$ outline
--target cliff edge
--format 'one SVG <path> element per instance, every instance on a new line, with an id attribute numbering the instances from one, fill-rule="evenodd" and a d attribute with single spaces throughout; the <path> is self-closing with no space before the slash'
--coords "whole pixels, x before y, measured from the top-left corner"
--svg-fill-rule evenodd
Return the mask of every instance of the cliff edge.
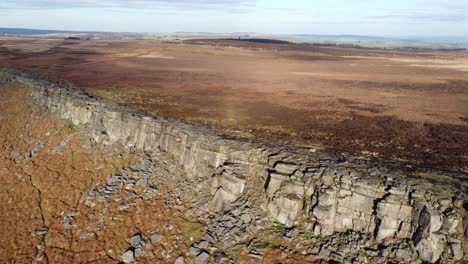
<path id="1" fill-rule="evenodd" d="M 283 146 L 227 135 L 205 126 L 191 124 L 168 118 L 150 116 L 130 110 L 115 103 L 92 96 L 66 84 L 49 81 L 44 77 L 16 70 L 4 69 L 3 74 L 27 87 L 32 102 L 45 110 L 66 120 L 87 133 L 96 142 L 105 145 L 122 147 L 130 153 L 145 153 L 149 157 L 155 153 L 163 153 L 169 167 L 175 164 L 180 168 L 178 186 L 174 197 L 187 201 L 185 215 L 205 225 L 203 236 L 192 241 L 190 251 L 197 263 L 212 260 L 217 263 L 242 262 L 241 251 L 253 259 L 265 257 L 265 248 L 273 248 L 313 259 L 346 263 L 423 263 L 460 263 L 468 261 L 468 201 L 467 197 L 468 175 L 463 172 L 452 172 L 427 168 L 364 156 L 355 156 L 334 151 Z M 132 250 L 123 260 L 133 261 L 139 256 Z M 151 164 L 150 158 L 144 161 Z"/>

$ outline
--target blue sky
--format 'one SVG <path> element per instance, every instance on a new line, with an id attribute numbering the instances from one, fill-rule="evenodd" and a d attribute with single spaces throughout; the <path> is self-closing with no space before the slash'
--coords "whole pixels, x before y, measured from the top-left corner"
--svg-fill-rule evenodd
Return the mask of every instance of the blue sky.
<path id="1" fill-rule="evenodd" d="M 468 0 L 282 0 L 119 0 L 0 0 L 0 27 L 15 27 L 47 29 L 141 32 L 174 32 L 178 31 L 195 32 L 250 32 L 288 34 L 351 34 L 385 36 L 468 36 Z"/>

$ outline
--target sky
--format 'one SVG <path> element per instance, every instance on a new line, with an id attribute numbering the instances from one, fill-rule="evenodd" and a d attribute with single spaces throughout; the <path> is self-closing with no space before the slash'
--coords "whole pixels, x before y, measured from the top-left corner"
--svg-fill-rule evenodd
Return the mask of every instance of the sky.
<path id="1" fill-rule="evenodd" d="M 71 30 L 165 33 L 172 32 L 210 32 L 214 33 L 253 32 L 269 34 L 312 34 L 335 35 L 347 34 L 358 35 L 385 36 L 468 36 L 468 0 L 107 0 L 0 0 L 0 27 Z"/>

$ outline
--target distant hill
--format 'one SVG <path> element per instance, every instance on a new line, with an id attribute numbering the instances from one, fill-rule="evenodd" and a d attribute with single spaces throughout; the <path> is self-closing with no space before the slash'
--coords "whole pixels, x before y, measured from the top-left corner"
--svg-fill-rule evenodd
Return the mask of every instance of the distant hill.
<path id="1" fill-rule="evenodd" d="M 468 49 L 468 37 L 423 37 L 419 36 L 409 37 L 385 37 L 373 36 L 351 35 L 321 35 L 299 34 L 297 35 L 289 35 L 293 40 L 293 42 L 302 42 L 320 45 L 352 46 L 361 47 L 386 48 L 419 48 L 453 50 Z"/>
<path id="2" fill-rule="evenodd" d="M 226 38 L 243 41 L 265 43 L 283 44 L 304 43 L 319 45 L 350 47 L 387 48 L 421 48 L 428 49 L 457 50 L 468 49 L 468 37 L 423 37 L 419 36 L 409 37 L 387 37 L 356 35 L 315 35 L 311 34 L 277 35 L 268 35 L 248 32 L 228 33 L 190 32 L 176 32 L 174 33 L 166 33 L 162 35 L 181 37 L 186 36 L 204 36 Z M 18 28 L 0 28 L 0 35 L 23 36 L 35 36 L 62 37 L 64 36 L 51 36 L 54 34 L 85 35 L 89 38 L 104 38 L 109 39 L 132 38 L 142 38 L 154 36 L 159 36 L 163 33 L 144 33 L 88 31 L 53 30 Z"/>
<path id="3" fill-rule="evenodd" d="M 81 31 L 74 31 L 54 30 L 47 30 L 35 29 L 15 28 L 0 28 L 0 35 L 37 35 L 58 34 L 65 34 L 69 33 L 74 34 L 90 34 L 103 33 L 101 32 Z"/>
<path id="4" fill-rule="evenodd" d="M 11 36 L 34 37 L 60 38 L 71 39 L 112 39 L 135 38 L 141 38 L 147 35 L 146 34 L 140 33 L 110 32 L 94 31 L 84 31 L 50 30 L 37 29 L 15 28 L 0 28 L 0 36 Z"/>
<path id="5" fill-rule="evenodd" d="M 225 40 L 229 40 L 239 41 L 250 42 L 263 43 L 274 44 L 291 44 L 291 42 L 282 40 L 275 39 L 257 38 L 229 38 Z"/>

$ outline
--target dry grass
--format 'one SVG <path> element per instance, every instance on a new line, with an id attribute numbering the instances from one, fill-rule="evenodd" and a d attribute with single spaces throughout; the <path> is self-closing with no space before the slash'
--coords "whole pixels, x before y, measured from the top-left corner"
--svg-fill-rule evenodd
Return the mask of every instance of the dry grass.
<path id="1" fill-rule="evenodd" d="M 463 71 L 467 64 L 468 52 L 357 49 L 292 45 L 277 45 L 215 40 L 194 40 L 175 43 L 153 40 L 74 41 L 2 38 L 0 42 L 0 65 L 24 68 L 61 78 L 78 85 L 90 92 L 147 112 L 202 123 L 208 122 L 222 129 L 240 129 L 270 140 L 280 140 L 296 144 L 329 147 L 351 151 L 376 153 L 387 157 L 414 160 L 438 166 L 463 167 L 467 164 L 463 149 L 468 143 L 468 75 Z M 31 53 L 35 46 L 42 49 L 45 45 L 49 45 L 48 51 Z M 27 45 L 29 49 L 14 49 Z"/>

